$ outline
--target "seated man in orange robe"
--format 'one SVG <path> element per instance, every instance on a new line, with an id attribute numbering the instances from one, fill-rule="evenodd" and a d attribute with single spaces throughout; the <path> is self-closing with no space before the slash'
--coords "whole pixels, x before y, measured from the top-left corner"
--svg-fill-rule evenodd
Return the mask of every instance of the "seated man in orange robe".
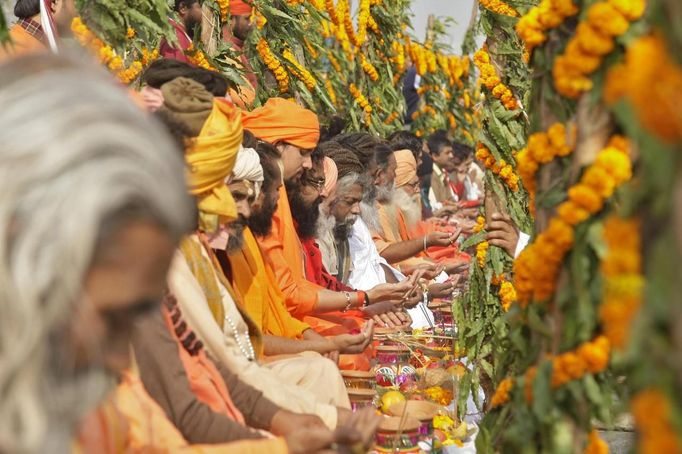
<path id="1" fill-rule="evenodd" d="M 377 211 L 377 223 L 372 230 L 374 240 L 379 252 L 388 262 L 397 266 L 405 273 L 410 273 L 424 264 L 434 263 L 426 254 L 431 247 L 448 247 L 454 244 L 459 232 L 452 233 L 437 231 L 433 231 L 412 236 L 405 221 L 405 217 L 398 204 L 394 202 L 396 181 L 397 157 L 415 163 L 414 157 L 410 150 L 395 153 L 391 152 L 384 166 L 380 166 L 375 179 L 375 184 L 377 188 L 377 196 L 374 207 Z M 445 272 L 454 273 L 464 266 L 465 260 L 453 260 L 445 263 Z M 415 165 L 415 186 L 419 186 Z M 405 186 L 408 182 L 400 180 L 401 186 Z M 421 211 L 418 216 L 421 222 Z M 387 153 L 390 148 L 386 147 Z"/>
<path id="2" fill-rule="evenodd" d="M 315 354 L 282 358 L 263 358 L 262 334 L 243 309 L 241 297 L 226 278 L 216 257 L 213 249 L 226 249 L 230 236 L 240 237 L 249 205 L 242 203 L 236 206 L 225 181 L 231 174 L 242 139 L 241 112 L 221 98 L 212 99 L 201 84 L 189 79 L 179 78 L 162 86 L 165 101 L 163 110 L 168 120 L 181 122 L 188 133 L 186 157 L 192 194 L 197 196 L 199 212 L 199 225 L 195 233 L 185 238 L 172 264 L 169 276 L 169 287 L 182 310 L 185 319 L 213 357 L 263 393 L 273 402 L 290 411 L 318 415 L 328 427 L 335 428 L 342 413 L 338 407 L 349 407 L 348 397 L 337 367 L 332 361 Z M 369 338 L 370 333 L 361 333 Z"/>
<path id="3" fill-rule="evenodd" d="M 280 190 L 277 210 L 273 218 L 272 232 L 259 242 L 262 253 L 271 264 L 278 282 L 285 296 L 288 309 L 295 317 L 308 323 L 320 334 L 327 335 L 344 333 L 351 329 L 358 329 L 361 317 L 348 317 L 347 310 L 355 308 L 362 308 L 369 303 L 398 300 L 413 287 L 413 283 L 385 284 L 375 289 L 376 295 L 367 296 L 366 292 L 333 292 L 306 280 L 301 245 L 294 226 L 286 190 L 283 186 Z M 319 123 L 315 114 L 288 100 L 273 97 L 262 107 L 244 115 L 244 127 L 258 138 L 275 146 L 282 156 L 284 182 L 290 184 L 299 180 L 305 169 L 311 168 L 312 162 L 310 156 L 319 139 Z M 369 363 L 356 366 L 367 368 Z"/>
<path id="4" fill-rule="evenodd" d="M 346 354 L 362 353 L 372 339 L 361 334 L 342 334 L 325 338 L 314 331 L 309 325 L 294 318 L 289 312 L 269 264 L 265 263 L 250 228 L 246 227 L 243 233 L 243 244 L 229 252 L 215 250 L 226 276 L 242 296 L 242 306 L 263 333 L 263 347 L 264 355 L 296 354 L 309 351 L 325 354 L 335 359 L 339 352 Z M 272 217 L 277 206 L 277 200 L 281 183 L 280 160 L 277 151 L 269 144 L 261 143 L 256 146 L 261 154 L 250 148 L 242 149 L 238 155 L 236 164 L 229 181 L 229 188 L 234 198 L 240 203 L 245 199 L 249 201 L 251 206 L 246 222 L 264 235 L 268 234 L 272 224 Z"/>

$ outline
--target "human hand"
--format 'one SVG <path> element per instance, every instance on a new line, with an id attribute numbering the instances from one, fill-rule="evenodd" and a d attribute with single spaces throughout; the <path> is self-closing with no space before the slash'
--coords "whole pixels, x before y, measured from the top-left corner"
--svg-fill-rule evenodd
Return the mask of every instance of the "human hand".
<path id="1" fill-rule="evenodd" d="M 388 312 L 376 315 L 372 318 L 377 325 L 384 328 L 399 328 L 403 326 L 403 322 L 397 317 L 395 312 Z"/>
<path id="2" fill-rule="evenodd" d="M 323 354 L 323 356 L 329 359 L 338 365 L 340 352 L 337 350 L 333 351 L 331 351 Z"/>
<path id="3" fill-rule="evenodd" d="M 326 427 L 313 429 L 305 428 L 298 428 L 284 437 L 289 454 L 300 454 L 317 453 L 326 448 L 330 447 L 334 442 L 337 435 Z M 350 436 L 360 439 L 360 434 L 352 433 Z"/>
<path id="4" fill-rule="evenodd" d="M 427 263 L 419 265 L 415 272 L 420 271 L 419 277 L 430 281 L 430 280 L 434 279 L 443 272 L 445 268 L 444 265 L 439 264 L 435 263 Z"/>
<path id="5" fill-rule="evenodd" d="M 371 342 L 373 334 L 374 322 L 370 319 L 364 326 L 360 333 L 356 334 L 342 334 L 329 338 L 334 344 L 339 352 L 345 354 L 355 354 L 363 352 Z"/>
<path id="6" fill-rule="evenodd" d="M 341 445 L 352 446 L 357 449 L 348 450 L 348 452 L 368 452 L 374 440 L 375 433 L 381 421 L 381 417 L 377 415 L 372 408 L 363 408 L 352 413 L 344 424 L 339 426 L 334 433 L 336 443 Z"/>
<path id="7" fill-rule="evenodd" d="M 414 285 L 414 279 L 408 279 L 401 282 L 393 283 L 379 284 L 366 292 L 372 306 L 376 303 L 393 300 L 400 300 L 405 294 L 411 290 Z"/>
<path id="8" fill-rule="evenodd" d="M 491 215 L 491 220 L 485 227 L 487 232 L 486 239 L 490 245 L 498 246 L 507 252 L 512 258 L 514 256 L 519 239 L 519 232 L 511 219 L 507 214 L 495 213 Z"/>
<path id="9" fill-rule="evenodd" d="M 445 232 L 432 232 L 427 235 L 427 247 L 438 246 L 446 247 L 452 245 L 456 241 L 459 236 L 461 232 L 460 227 L 451 233 Z"/>
<path id="10" fill-rule="evenodd" d="M 279 436 L 286 436 L 295 432 L 301 428 L 312 431 L 319 429 L 327 429 L 327 428 L 323 421 L 316 415 L 294 413 L 286 410 L 281 409 L 276 412 L 272 419 L 269 430 L 272 433 Z"/>
<path id="11" fill-rule="evenodd" d="M 455 257 L 454 259 L 448 260 L 445 266 L 445 272 L 450 275 L 458 275 L 467 271 L 470 263 L 469 259 L 461 257 Z"/>

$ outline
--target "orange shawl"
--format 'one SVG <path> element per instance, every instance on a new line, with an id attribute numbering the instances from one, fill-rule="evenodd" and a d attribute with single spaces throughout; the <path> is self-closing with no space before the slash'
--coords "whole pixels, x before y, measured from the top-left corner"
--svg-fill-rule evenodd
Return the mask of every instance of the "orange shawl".
<path id="1" fill-rule="evenodd" d="M 244 232 L 244 245 L 240 251 L 228 257 L 232 268 L 232 284 L 243 296 L 243 307 L 263 333 L 278 336 L 290 338 L 298 338 L 310 326 L 294 318 L 287 310 L 284 296 L 280 290 L 272 269 L 264 261 L 257 243 L 251 231 L 247 228 Z"/>

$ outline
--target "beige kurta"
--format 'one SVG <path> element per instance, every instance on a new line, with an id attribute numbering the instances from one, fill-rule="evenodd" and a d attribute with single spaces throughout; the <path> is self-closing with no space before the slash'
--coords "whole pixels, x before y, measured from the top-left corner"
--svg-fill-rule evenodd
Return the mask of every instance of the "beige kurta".
<path id="1" fill-rule="evenodd" d="M 296 413 L 309 413 L 318 415 L 331 428 L 336 427 L 337 417 L 336 406 L 348 408 L 349 404 L 347 393 L 338 369 L 334 363 L 316 353 L 309 352 L 302 355 L 292 355 L 285 357 L 270 357 L 263 363 L 248 360 L 240 348 L 230 327 L 226 322 L 220 327 L 215 321 L 210 311 L 199 282 L 194 277 L 182 253 L 176 252 L 169 274 L 169 288 L 176 298 L 186 321 L 204 344 L 212 356 L 250 385 L 263 392 L 265 396 L 281 407 Z M 216 278 L 220 289 L 225 312 L 236 326 L 239 333 L 246 332 L 247 326 L 229 293 Z M 244 336 L 240 336 L 243 347 L 247 346 Z"/>

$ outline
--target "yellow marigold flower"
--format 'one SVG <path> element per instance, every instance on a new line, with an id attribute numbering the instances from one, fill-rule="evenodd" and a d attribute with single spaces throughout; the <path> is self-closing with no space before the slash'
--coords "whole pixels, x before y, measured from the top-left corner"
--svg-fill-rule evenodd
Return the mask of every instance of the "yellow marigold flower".
<path id="1" fill-rule="evenodd" d="M 568 224 L 574 226 L 584 221 L 589 218 L 589 212 L 572 202 L 568 201 L 561 204 L 557 209 L 557 215 Z"/>
<path id="2" fill-rule="evenodd" d="M 132 39 L 135 35 L 135 30 L 132 28 L 128 27 L 126 32 L 126 36 L 128 39 Z"/>
<path id="3" fill-rule="evenodd" d="M 485 265 L 485 262 L 489 245 L 488 241 L 483 241 L 477 245 L 476 248 L 476 257 L 479 265 L 482 269 Z"/>
<path id="4" fill-rule="evenodd" d="M 592 27 L 589 23 L 583 22 L 578 24 L 574 40 L 584 52 L 597 56 L 604 56 L 612 51 L 615 46 L 615 44 L 612 38 L 599 32 Z"/>
<path id="5" fill-rule="evenodd" d="M 597 431 L 593 429 L 590 433 L 588 439 L 588 443 L 583 453 L 584 454 L 609 454 L 609 449 L 608 444 L 600 438 Z"/>
<path id="6" fill-rule="evenodd" d="M 506 378 L 501 381 L 496 390 L 491 400 L 491 408 L 495 408 L 509 401 L 510 398 L 509 395 L 514 383 L 512 378 Z"/>
<path id="7" fill-rule="evenodd" d="M 615 189 L 616 181 L 606 170 L 598 166 L 591 166 L 586 170 L 581 179 L 582 184 L 589 186 L 603 198 L 607 198 L 611 196 Z"/>
<path id="8" fill-rule="evenodd" d="M 622 14 L 630 21 L 636 20 L 642 17 L 644 13 L 646 6 L 646 0 L 609 0 L 609 3 Z"/>
<path id="9" fill-rule="evenodd" d="M 593 214 L 599 211 L 603 207 L 604 199 L 599 196 L 593 189 L 588 186 L 579 183 L 569 189 L 568 194 L 570 200 L 577 205 L 583 208 L 590 213 Z"/>
<path id="10" fill-rule="evenodd" d="M 610 3 L 602 1 L 594 4 L 588 9 L 587 16 L 587 21 L 595 30 L 612 37 L 619 36 L 626 32 L 629 26 L 628 20 L 613 6 Z"/>

